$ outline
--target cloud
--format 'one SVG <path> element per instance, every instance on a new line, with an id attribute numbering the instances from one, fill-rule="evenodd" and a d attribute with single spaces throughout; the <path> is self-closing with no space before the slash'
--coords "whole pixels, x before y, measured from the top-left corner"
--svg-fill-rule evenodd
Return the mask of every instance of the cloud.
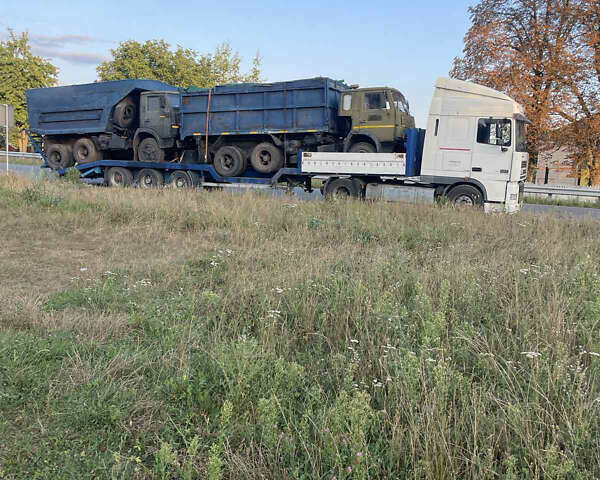
<path id="1" fill-rule="evenodd" d="M 98 64 L 107 60 L 107 58 L 98 54 L 87 52 L 63 50 L 53 48 L 33 47 L 32 50 L 34 54 L 47 58 L 64 60 L 71 63 L 80 64 Z"/>
<path id="2" fill-rule="evenodd" d="M 76 44 L 81 45 L 79 44 L 103 43 L 107 42 L 106 40 L 86 35 L 73 35 L 69 34 L 63 35 L 45 35 L 31 34 L 30 39 L 31 45 L 46 48 L 61 48 L 67 45 Z"/>

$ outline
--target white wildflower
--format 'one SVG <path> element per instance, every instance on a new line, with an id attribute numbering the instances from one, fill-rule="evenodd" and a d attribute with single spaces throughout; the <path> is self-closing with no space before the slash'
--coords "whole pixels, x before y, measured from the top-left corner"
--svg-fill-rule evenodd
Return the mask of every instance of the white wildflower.
<path id="1" fill-rule="evenodd" d="M 528 358 L 533 359 L 541 356 L 542 354 L 538 352 L 530 351 L 526 351 L 528 352 L 521 352 L 521 354 L 526 356 Z"/>

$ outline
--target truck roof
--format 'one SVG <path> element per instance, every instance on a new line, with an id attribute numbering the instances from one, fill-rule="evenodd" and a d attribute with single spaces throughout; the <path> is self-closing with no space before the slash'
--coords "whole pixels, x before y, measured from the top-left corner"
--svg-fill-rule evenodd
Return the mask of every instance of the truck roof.
<path id="1" fill-rule="evenodd" d="M 486 96 L 503 100 L 514 102 L 514 99 L 503 93 L 488 87 L 471 82 L 456 79 L 444 78 L 438 78 L 436 82 L 436 88 L 465 93 L 469 93 L 481 96 Z"/>
<path id="2" fill-rule="evenodd" d="M 430 109 L 430 115 L 496 116 L 511 117 L 516 114 L 524 114 L 524 108 L 512 98 L 505 94 L 491 88 L 470 82 L 455 79 L 443 78 L 438 78 L 435 85 L 435 89 Z"/>

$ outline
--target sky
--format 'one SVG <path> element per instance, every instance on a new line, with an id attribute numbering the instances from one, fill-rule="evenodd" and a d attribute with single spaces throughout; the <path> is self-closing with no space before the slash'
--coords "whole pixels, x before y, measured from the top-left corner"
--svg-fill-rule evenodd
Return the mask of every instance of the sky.
<path id="1" fill-rule="evenodd" d="M 1 0 L 0 9 L 0 39 L 6 38 L 8 27 L 17 32 L 28 31 L 34 53 L 49 59 L 59 68 L 59 84 L 90 83 L 97 79 L 96 66 L 111 57 L 111 49 L 117 48 L 120 41 L 162 39 L 174 46 L 179 45 L 205 53 L 213 52 L 216 46 L 227 40 L 240 55 L 246 68 L 258 50 L 262 59 L 262 76 L 269 82 L 324 76 L 362 86 L 387 86 L 397 88 L 405 94 L 419 127 L 425 126 L 436 77 L 447 76 L 455 56 L 461 55 L 464 36 L 469 26 L 468 8 L 476 0 L 382 1 L 362 2 L 346 0 L 290 2 L 229 0 L 224 2 L 131 0 L 93 2 L 72 0 L 30 1 Z"/>

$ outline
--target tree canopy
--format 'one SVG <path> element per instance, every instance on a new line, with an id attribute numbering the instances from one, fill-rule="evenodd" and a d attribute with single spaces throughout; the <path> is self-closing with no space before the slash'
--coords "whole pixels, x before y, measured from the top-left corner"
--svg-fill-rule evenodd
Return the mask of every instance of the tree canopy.
<path id="1" fill-rule="evenodd" d="M 113 59 L 102 63 L 97 68 L 99 79 L 103 81 L 133 78 L 145 78 L 159 80 L 180 87 L 196 86 L 201 87 L 209 87 L 219 84 L 243 82 L 259 82 L 261 73 L 261 60 L 258 53 L 254 58 L 249 72 L 242 74 L 241 67 L 242 60 L 238 53 L 233 51 L 229 43 L 224 43 L 218 46 L 212 54 L 200 54 L 195 50 L 179 46 L 173 51 L 170 44 L 162 40 L 149 40 L 143 43 L 132 40 L 128 40 L 120 43 L 116 49 L 111 50 Z"/>
<path id="2" fill-rule="evenodd" d="M 30 47 L 28 33 L 24 32 L 19 35 L 8 29 L 8 39 L 0 42 L 0 103 L 7 103 L 13 105 L 15 110 L 15 125 L 19 132 L 19 144 L 20 150 L 25 150 L 27 143 L 24 130 L 28 128 L 28 123 L 26 103 L 26 90 L 32 88 L 55 86 L 57 79 L 57 68 L 47 60 L 33 54 Z"/>
<path id="3" fill-rule="evenodd" d="M 471 25 L 465 37 L 463 56 L 455 58 L 450 76 L 480 83 L 505 92 L 524 105 L 533 124 L 529 134 L 530 154 L 534 165 L 539 151 L 554 147 L 567 146 L 579 163 L 585 158 L 585 166 L 591 173 L 594 183 L 600 183 L 600 154 L 598 143 L 590 142 L 593 137 L 598 139 L 600 132 L 598 119 L 600 100 L 598 85 L 600 80 L 600 46 L 599 31 L 600 7 L 597 0 L 480 0 L 478 4 L 469 8 Z"/>

